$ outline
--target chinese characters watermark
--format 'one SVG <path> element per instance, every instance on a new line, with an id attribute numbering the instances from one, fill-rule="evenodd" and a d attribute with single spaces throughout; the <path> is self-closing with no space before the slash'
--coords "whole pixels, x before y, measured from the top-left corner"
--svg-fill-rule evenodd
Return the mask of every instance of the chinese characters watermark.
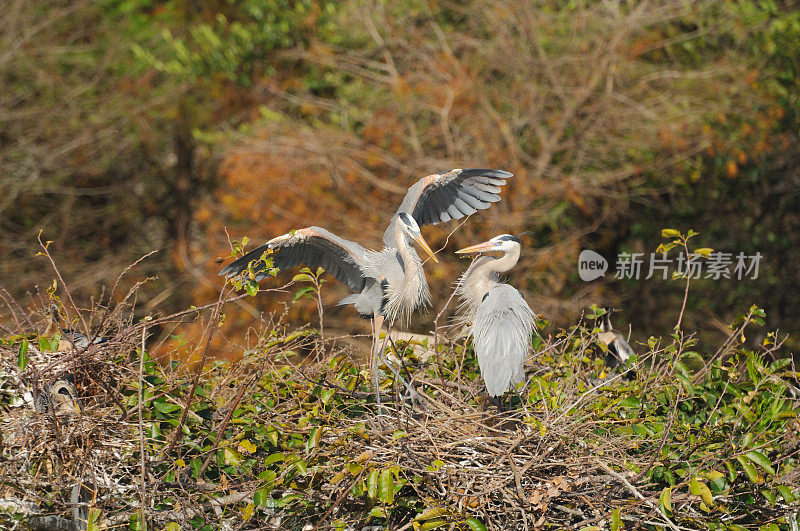
<path id="1" fill-rule="evenodd" d="M 617 258 L 614 276 L 617 279 L 644 279 L 659 278 L 667 281 L 672 270 L 672 278 L 707 279 L 716 280 L 723 279 L 757 279 L 762 256 L 760 252 L 750 255 L 740 252 L 735 255 L 729 252 L 713 251 L 705 257 L 695 253 L 686 254 L 682 253 L 670 258 L 664 253 L 620 253 Z M 608 269 L 608 262 L 600 255 L 594 251 L 584 250 L 579 255 L 579 277 L 586 282 L 603 277 Z"/>

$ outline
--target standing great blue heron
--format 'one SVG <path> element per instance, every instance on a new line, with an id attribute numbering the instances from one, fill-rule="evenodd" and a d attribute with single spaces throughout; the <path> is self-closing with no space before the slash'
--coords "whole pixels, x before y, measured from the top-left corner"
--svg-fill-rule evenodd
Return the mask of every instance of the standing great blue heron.
<path id="1" fill-rule="evenodd" d="M 398 318 L 407 322 L 413 310 L 430 303 L 430 294 L 421 261 L 412 244 L 416 242 L 436 261 L 434 254 L 420 233 L 420 225 L 436 224 L 472 214 L 500 200 L 500 189 L 513 174 L 501 170 L 485 169 L 455 169 L 425 177 L 410 187 L 402 203 L 392 218 L 383 236 L 384 249 L 380 251 L 368 250 L 356 243 L 339 237 L 320 227 L 307 227 L 279 236 L 252 250 L 223 269 L 220 274 L 230 278 L 240 274 L 252 264 L 254 280 L 259 281 L 267 276 L 265 258 L 271 257 L 274 268 L 283 270 L 303 263 L 313 268 L 322 267 L 355 293 L 340 301 L 339 305 L 352 304 L 363 318 L 372 319 L 373 343 L 373 384 L 378 379 L 377 369 L 379 350 L 378 340 L 385 318 L 392 325 Z"/>
<path id="2" fill-rule="evenodd" d="M 519 291 L 511 286 L 499 281 L 499 274 L 510 270 L 518 263 L 522 242 L 516 237 L 505 233 L 482 243 L 456 251 L 458 253 L 503 252 L 502 257 L 482 256 L 477 258 L 459 280 L 457 288 L 465 320 L 471 322 L 470 331 L 480 368 L 489 396 L 493 398 L 501 396 L 515 384 L 524 382 L 523 362 L 528 352 L 535 316 Z"/>

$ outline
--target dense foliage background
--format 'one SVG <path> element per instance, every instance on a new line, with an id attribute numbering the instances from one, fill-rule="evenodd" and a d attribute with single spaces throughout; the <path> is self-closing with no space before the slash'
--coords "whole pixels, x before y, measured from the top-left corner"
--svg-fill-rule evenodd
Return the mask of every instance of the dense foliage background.
<path id="1" fill-rule="evenodd" d="M 581 282 L 576 266 L 579 250 L 590 247 L 611 259 L 620 252 L 654 252 L 663 227 L 698 230 L 697 246 L 764 256 L 757 281 L 696 281 L 689 298 L 691 327 L 713 331 L 754 303 L 766 308 L 770 327 L 796 332 L 799 307 L 797 231 L 800 202 L 798 84 L 800 16 L 793 1 L 624 2 L 491 0 L 476 2 L 184 0 L 8 0 L 0 9 L 0 284 L 21 300 L 54 277 L 37 253 L 36 234 L 42 232 L 76 298 L 88 302 L 128 264 L 154 248 L 160 251 L 123 282 L 150 280 L 139 292 L 138 314 L 214 301 L 220 284 L 214 257 L 228 255 L 230 239 L 263 239 L 306 225 L 317 224 L 376 247 L 385 223 L 409 184 L 424 175 L 453 167 L 498 167 L 515 173 L 501 204 L 475 216 L 449 239 L 440 266 L 428 268 L 438 309 L 449 293 L 451 280 L 465 267 L 449 251 L 501 232 L 533 231 L 522 261 L 512 275 L 537 310 L 558 324 L 574 323 L 581 309 L 593 303 L 614 303 L 638 340 L 670 330 L 683 295 L 682 284 L 665 280 Z M 241 330 L 262 310 L 279 310 L 289 297 L 252 298 L 229 311 L 226 326 Z M 351 311 L 329 310 L 330 327 L 361 331 Z M 435 247 L 444 246 L 456 223 L 424 230 Z M 290 307 L 289 318 L 302 322 L 312 316 L 313 300 Z M 331 286 L 324 295 L 333 301 L 344 291 Z M 419 331 L 429 330 L 429 315 L 415 323 Z"/>
<path id="2" fill-rule="evenodd" d="M 628 528 L 797 530 L 800 374 L 792 357 L 798 346 L 800 163 L 800 13 L 794 0 L 593 1 L 587 0 L 380 1 L 146 0 L 7 0 L 0 2 L 0 425 L 0 527 L 64 524 L 68 528 L 126 526 L 131 529 L 347 528 L 363 523 L 403 529 Z M 416 388 L 416 403 L 385 369 L 378 370 L 383 406 L 376 406 L 356 336 L 367 330 L 351 309 L 332 305 L 346 290 L 309 270 L 288 287 L 293 272 L 266 279 L 256 296 L 220 291 L 219 261 L 245 240 L 259 241 L 308 225 L 320 225 L 374 248 L 408 186 L 425 175 L 456 167 L 494 167 L 514 172 L 501 202 L 466 221 L 422 229 L 442 260 L 426 269 L 434 293 L 434 312 L 417 316 L 410 329 L 427 333 L 465 265 L 451 251 L 497 234 L 527 232 L 523 257 L 510 276 L 542 319 L 526 365 L 527 377 L 505 414 L 488 406 L 470 342 L 441 329 L 423 346 L 398 342 L 403 373 Z M 757 279 L 614 279 L 614 257 L 623 253 L 653 253 L 661 246 L 729 252 L 763 256 Z M 618 327 L 632 330 L 637 376 L 608 370 L 593 319 L 578 320 L 584 309 L 609 304 L 619 308 Z M 603 280 L 581 281 L 576 263 L 581 249 L 593 249 L 612 261 Z M 39 399 L 66 377 L 75 385 L 70 412 L 47 411 Z M 56 325 L 72 327 L 108 340 L 77 348 Z M 228 355 L 242 358 L 236 365 L 212 361 Z"/>

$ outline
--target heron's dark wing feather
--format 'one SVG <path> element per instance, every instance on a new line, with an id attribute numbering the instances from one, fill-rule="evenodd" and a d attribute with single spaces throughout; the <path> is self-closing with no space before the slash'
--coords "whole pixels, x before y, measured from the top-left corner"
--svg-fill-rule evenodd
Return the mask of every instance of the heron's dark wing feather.
<path id="1" fill-rule="evenodd" d="M 454 219 L 458 219 L 489 207 L 492 203 L 500 200 L 499 192 L 513 174 L 501 170 L 491 169 L 454 169 L 444 173 L 431 175 L 423 178 L 411 186 L 399 208 L 393 217 L 384 235 L 384 243 L 388 246 L 394 246 L 392 231 L 398 214 L 402 212 L 410 214 L 419 225 L 436 224 Z"/>
<path id="2" fill-rule="evenodd" d="M 361 267 L 364 263 L 365 249 L 356 243 L 339 237 L 320 227 L 308 227 L 279 236 L 254 249 L 224 268 L 219 274 L 228 277 L 233 277 L 245 271 L 250 263 L 255 261 L 253 267 L 257 281 L 266 277 L 266 268 L 262 258 L 266 255 L 272 258 L 273 266 L 280 270 L 288 269 L 303 264 L 313 268 L 321 267 L 355 292 L 359 292 L 364 288 L 365 280 Z"/>

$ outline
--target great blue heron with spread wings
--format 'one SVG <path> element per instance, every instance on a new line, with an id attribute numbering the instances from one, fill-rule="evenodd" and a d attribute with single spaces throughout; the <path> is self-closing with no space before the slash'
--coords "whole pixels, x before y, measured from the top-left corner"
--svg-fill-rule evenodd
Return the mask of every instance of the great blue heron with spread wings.
<path id="1" fill-rule="evenodd" d="M 515 236 L 503 234 L 482 243 L 456 251 L 460 254 L 471 253 L 498 252 L 504 253 L 499 258 L 485 255 L 477 258 L 458 281 L 457 292 L 461 301 L 460 309 L 465 322 L 470 323 L 469 330 L 488 394 L 493 398 L 500 397 L 515 384 L 524 382 L 523 363 L 528 352 L 534 325 L 535 315 L 520 292 L 510 285 L 500 282 L 499 275 L 512 269 L 520 259 L 521 241 Z"/>
<path id="2" fill-rule="evenodd" d="M 273 266 L 280 271 L 303 263 L 313 268 L 322 267 L 355 293 L 340 301 L 339 305 L 352 304 L 363 318 L 372 319 L 373 343 L 373 378 L 377 379 L 377 366 L 380 347 L 378 339 L 385 319 L 391 324 L 399 320 L 406 322 L 414 310 L 430 303 L 430 294 L 421 259 L 413 246 L 414 241 L 421 246 L 434 261 L 438 261 L 420 233 L 420 226 L 458 219 L 489 207 L 493 203 L 499 201 L 501 188 L 513 174 L 504 171 L 491 169 L 454 169 L 449 171 L 424 177 L 410 187 L 402 203 L 391 219 L 383 237 L 384 248 L 380 251 L 368 250 L 356 243 L 339 237 L 320 227 L 307 227 L 277 237 L 252 250 L 223 269 L 219 275 L 234 277 L 247 270 L 251 263 L 256 282 L 267 276 L 265 258 L 271 257 Z"/>

